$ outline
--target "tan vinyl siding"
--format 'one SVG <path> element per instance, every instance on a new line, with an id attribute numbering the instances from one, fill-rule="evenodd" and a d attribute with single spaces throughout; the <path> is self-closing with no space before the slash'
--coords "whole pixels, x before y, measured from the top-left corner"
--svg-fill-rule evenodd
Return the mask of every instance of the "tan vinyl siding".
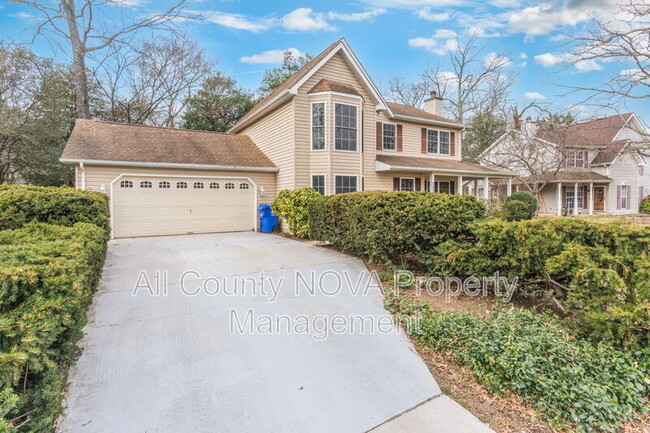
<path id="1" fill-rule="evenodd" d="M 389 119 L 384 112 L 378 114 L 377 121 L 402 125 L 403 143 L 403 151 L 396 154 L 407 156 L 417 156 L 415 157 L 429 156 L 437 159 L 456 160 L 461 161 L 460 142 L 460 130 L 422 124 L 399 121 L 393 119 Z M 454 156 L 433 154 L 425 154 L 421 152 L 421 128 L 433 129 L 441 131 L 455 132 L 455 140 L 456 150 Z M 379 153 L 391 154 L 395 154 L 395 151 L 382 151 Z"/>
<path id="2" fill-rule="evenodd" d="M 294 118 L 293 109 L 293 103 L 289 102 L 265 116 L 240 132 L 249 136 L 253 141 L 268 157 L 278 167 L 277 180 L 277 189 L 296 188 L 295 181 L 294 128 L 293 127 Z"/>
<path id="3" fill-rule="evenodd" d="M 327 193 L 334 193 L 334 174 L 343 174 L 364 175 L 366 188 L 375 183 L 377 175 L 374 169 L 375 150 L 373 145 L 374 139 L 375 106 L 377 102 L 354 71 L 341 54 L 336 54 L 299 88 L 298 93 L 294 98 L 296 150 L 296 187 L 310 186 L 310 174 L 327 174 Z M 334 106 L 335 102 L 357 105 L 359 118 L 358 152 L 334 151 Z M 311 150 L 310 102 L 326 102 L 327 152 L 315 152 Z M 337 94 L 308 95 L 307 92 L 319 81 L 324 78 L 354 87 L 363 96 L 363 102 L 358 98 Z M 363 146 L 364 153 L 360 153 Z"/>
<path id="4" fill-rule="evenodd" d="M 171 176 L 201 176 L 248 177 L 256 184 L 258 188 L 263 187 L 265 191 L 265 196 L 258 196 L 258 203 L 271 203 L 275 197 L 277 192 L 276 187 L 276 173 L 265 172 L 227 171 L 205 170 L 167 169 L 162 168 L 111 166 L 99 166 L 85 165 L 86 177 L 86 190 L 99 191 L 103 185 L 106 194 L 110 194 L 110 185 L 113 180 L 121 174 L 141 174 Z M 80 177 L 77 177 L 77 187 L 80 188 L 81 184 Z"/>

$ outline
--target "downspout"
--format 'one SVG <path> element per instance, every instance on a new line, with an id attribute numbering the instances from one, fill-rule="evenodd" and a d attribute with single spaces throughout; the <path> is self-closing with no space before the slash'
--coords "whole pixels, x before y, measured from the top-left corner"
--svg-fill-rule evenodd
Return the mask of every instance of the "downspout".
<path id="1" fill-rule="evenodd" d="M 82 190 L 86 190 L 86 174 L 84 164 L 85 163 L 81 162 L 79 164 L 81 181 L 81 185 L 80 189 Z"/>

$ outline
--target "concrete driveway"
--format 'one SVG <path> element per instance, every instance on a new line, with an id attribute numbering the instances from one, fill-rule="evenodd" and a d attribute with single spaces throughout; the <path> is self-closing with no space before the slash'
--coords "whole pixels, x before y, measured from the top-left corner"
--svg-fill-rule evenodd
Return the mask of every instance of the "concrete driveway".
<path id="1" fill-rule="evenodd" d="M 439 388 L 405 336 L 388 323 L 381 296 L 361 261 L 333 251 L 273 235 L 237 233 L 114 240 L 110 243 L 102 283 L 92 305 L 81 345 L 85 351 L 71 372 L 66 411 L 57 430 L 61 432 L 362 432 L 378 427 L 378 431 L 478 431 L 486 427 L 455 403 L 441 400 Z M 335 326 L 333 316 L 342 317 Z"/>

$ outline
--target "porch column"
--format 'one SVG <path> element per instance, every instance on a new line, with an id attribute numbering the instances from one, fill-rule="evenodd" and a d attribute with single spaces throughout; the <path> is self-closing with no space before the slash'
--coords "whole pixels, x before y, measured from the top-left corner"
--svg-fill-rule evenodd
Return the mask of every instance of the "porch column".
<path id="1" fill-rule="evenodd" d="M 574 183 L 574 201 L 573 206 L 574 204 L 573 211 L 573 215 L 576 216 L 578 215 L 578 202 L 577 198 L 578 194 L 577 195 L 578 187 L 578 182 Z"/>
<path id="2" fill-rule="evenodd" d="M 485 187 L 484 196 L 486 197 L 484 197 L 487 201 L 489 198 L 489 178 L 487 177 L 484 178 L 485 183 Z"/>
<path id="3" fill-rule="evenodd" d="M 589 184 L 589 215 L 593 215 L 594 211 L 594 198 L 595 200 L 594 186 L 593 182 Z"/>
<path id="4" fill-rule="evenodd" d="M 557 188 L 557 216 L 561 216 L 562 206 L 562 183 L 558 181 Z"/>
<path id="5" fill-rule="evenodd" d="M 507 197 L 512 195 L 512 178 L 508 178 L 507 185 L 507 193 L 506 195 Z"/>
<path id="6" fill-rule="evenodd" d="M 458 181 L 457 194 L 462 196 L 463 194 L 463 176 L 458 176 Z"/>
<path id="7" fill-rule="evenodd" d="M 430 175 L 430 188 L 429 192 L 435 192 L 435 174 L 432 172 Z"/>

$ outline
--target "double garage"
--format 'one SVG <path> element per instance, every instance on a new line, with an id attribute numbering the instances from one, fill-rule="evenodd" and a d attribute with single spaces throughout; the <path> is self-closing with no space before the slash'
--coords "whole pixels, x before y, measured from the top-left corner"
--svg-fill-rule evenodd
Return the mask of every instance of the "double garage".
<path id="1" fill-rule="evenodd" d="M 122 175 L 111 184 L 113 236 L 117 238 L 131 237 L 224 232 L 254 230 L 256 226 L 256 185 L 248 178 L 210 177 L 175 177 Z"/>
<path id="2" fill-rule="evenodd" d="M 124 124 L 80 119 L 76 123 L 60 161 L 75 165 L 77 188 L 105 193 L 110 199 L 112 238 L 121 238 L 225 232 L 256 230 L 257 226 L 257 204 L 270 203 L 275 197 L 277 168 L 249 137 L 244 135 Z"/>

